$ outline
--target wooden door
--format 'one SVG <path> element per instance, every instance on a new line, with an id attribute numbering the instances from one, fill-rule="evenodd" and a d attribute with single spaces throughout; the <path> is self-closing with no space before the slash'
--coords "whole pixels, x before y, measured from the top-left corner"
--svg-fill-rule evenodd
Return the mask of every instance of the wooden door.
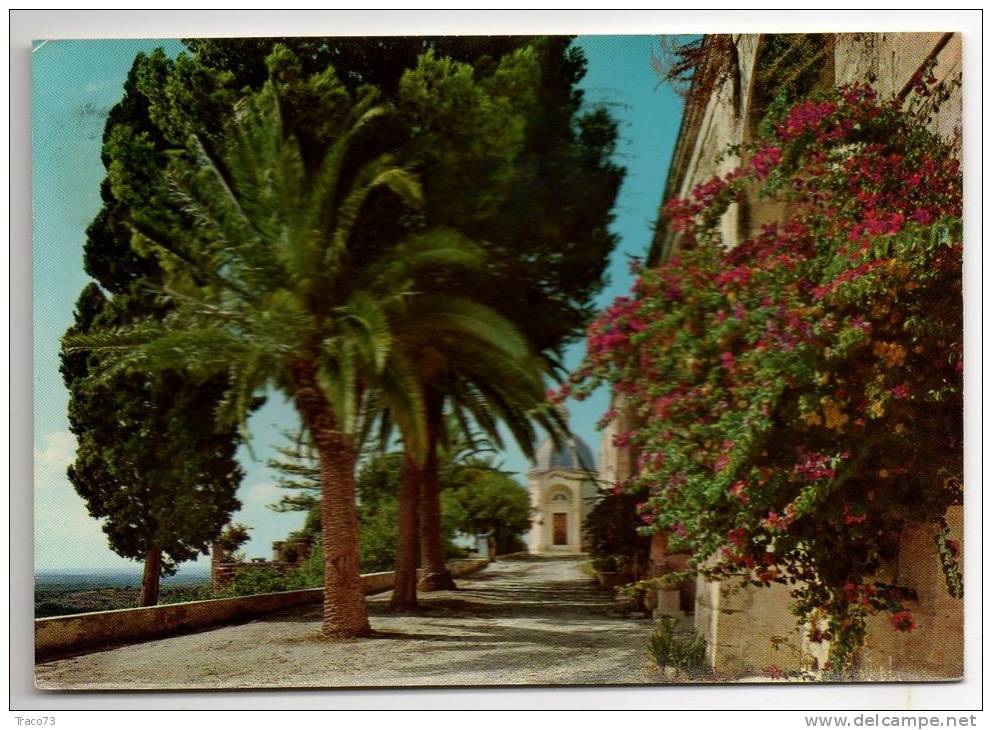
<path id="1" fill-rule="evenodd" d="M 568 545 L 567 530 L 567 513 L 553 513 L 553 545 Z"/>

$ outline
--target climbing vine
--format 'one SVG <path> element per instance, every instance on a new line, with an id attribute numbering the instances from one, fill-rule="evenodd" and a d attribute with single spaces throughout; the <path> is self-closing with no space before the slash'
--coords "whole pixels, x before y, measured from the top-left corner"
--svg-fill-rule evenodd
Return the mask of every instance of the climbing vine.
<path id="1" fill-rule="evenodd" d="M 680 237 L 677 254 L 653 269 L 643 267 L 630 295 L 616 300 L 589 329 L 586 360 L 557 397 L 584 395 L 606 382 L 639 413 L 641 427 L 615 437 L 617 447 L 632 446 L 640 454 L 635 474 L 620 489 L 649 495 L 638 507 L 643 532 L 667 531 L 672 549 L 690 553 L 695 570 L 714 578 L 735 576 L 752 585 L 789 584 L 798 617 L 827 616 L 826 627 L 811 638 L 830 641 L 833 666 L 848 666 L 871 613 L 888 612 L 894 630 L 914 629 L 910 589 L 878 581 L 878 569 L 897 554 L 901 527 L 914 522 L 934 522 L 962 498 L 962 411 L 961 172 L 952 147 L 928 130 L 934 113 L 951 91 L 924 72 L 908 102 L 881 100 L 867 84 L 846 86 L 790 104 L 773 103 L 754 144 L 732 149 L 745 162 L 728 174 L 696 186 L 687 198 L 669 201 L 666 213 Z M 742 242 L 724 240 L 722 224 L 734 203 L 754 191 L 780 205 L 784 215 Z M 941 560 L 952 586 L 957 563 L 944 534 Z"/>

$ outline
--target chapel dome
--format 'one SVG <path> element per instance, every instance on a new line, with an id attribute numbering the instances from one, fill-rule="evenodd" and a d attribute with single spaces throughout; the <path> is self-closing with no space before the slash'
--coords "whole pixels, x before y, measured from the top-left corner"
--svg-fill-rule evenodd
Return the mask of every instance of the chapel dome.
<path id="1" fill-rule="evenodd" d="M 572 436 L 557 449 L 551 438 L 546 438 L 539 447 L 535 455 L 534 470 L 561 469 L 592 472 L 596 467 L 592 451 L 584 441 L 577 436 Z"/>

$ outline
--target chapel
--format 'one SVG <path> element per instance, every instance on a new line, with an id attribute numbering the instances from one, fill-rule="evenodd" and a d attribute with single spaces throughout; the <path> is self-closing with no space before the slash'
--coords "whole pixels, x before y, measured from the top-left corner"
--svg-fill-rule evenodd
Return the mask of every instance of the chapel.
<path id="1" fill-rule="evenodd" d="M 572 436 L 558 448 L 549 437 L 537 449 L 533 467 L 528 474 L 532 514 L 528 545 L 529 552 L 535 554 L 571 554 L 584 552 L 583 524 L 598 495 L 596 466 L 592 451 L 580 437 Z"/>

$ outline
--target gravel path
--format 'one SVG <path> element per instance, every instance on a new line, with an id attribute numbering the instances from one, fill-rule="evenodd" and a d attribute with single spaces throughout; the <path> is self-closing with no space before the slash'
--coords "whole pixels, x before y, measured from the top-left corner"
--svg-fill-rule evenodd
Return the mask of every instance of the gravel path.
<path id="1" fill-rule="evenodd" d="M 459 581 L 460 591 L 421 594 L 422 608 L 414 614 L 392 614 L 388 609 L 388 593 L 370 597 L 369 605 L 374 638 L 330 643 L 319 638 L 319 606 L 293 609 L 250 622 L 39 664 L 36 668 L 36 685 L 42 689 L 172 689 L 415 686 L 602 684 L 655 683 L 660 679 L 647 664 L 645 645 L 651 625 L 647 620 L 621 618 L 611 610 L 611 599 L 582 572 L 580 558 L 525 558 L 503 560 Z"/>

